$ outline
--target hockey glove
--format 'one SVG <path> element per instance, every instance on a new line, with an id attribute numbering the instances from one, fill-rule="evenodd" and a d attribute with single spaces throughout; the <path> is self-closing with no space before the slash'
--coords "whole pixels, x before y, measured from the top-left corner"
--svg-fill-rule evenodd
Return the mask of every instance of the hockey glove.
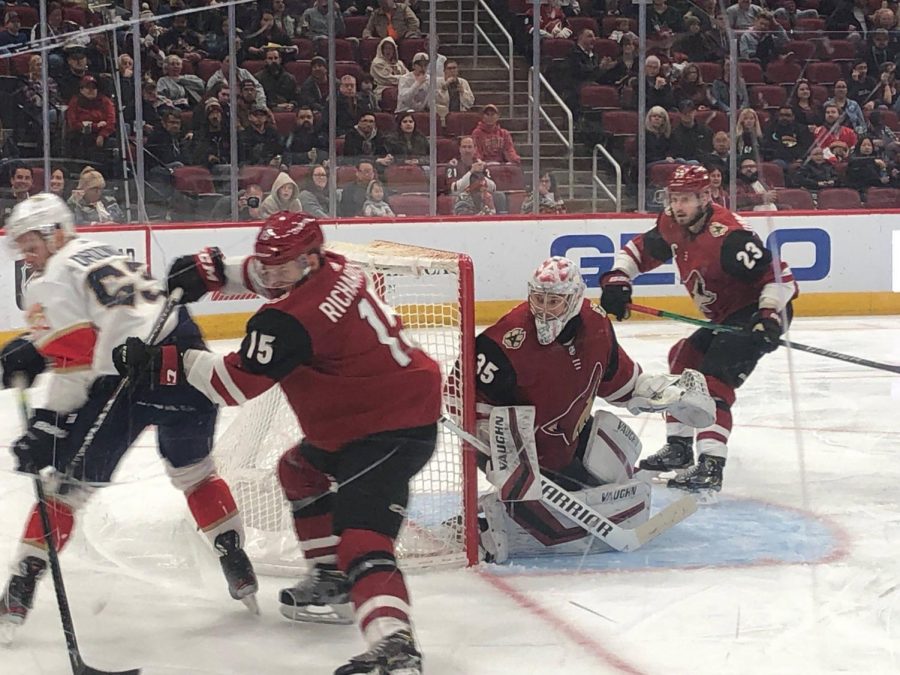
<path id="1" fill-rule="evenodd" d="M 0 352 L 0 364 L 3 370 L 2 379 L 3 386 L 7 388 L 14 386 L 18 375 L 23 377 L 25 386 L 30 387 L 38 375 L 45 370 L 46 362 L 34 346 L 31 341 L 23 337 L 17 337 L 5 345 Z"/>
<path id="2" fill-rule="evenodd" d="M 600 300 L 601 307 L 609 314 L 613 315 L 620 321 L 630 318 L 630 310 L 628 306 L 632 300 L 632 286 L 630 278 L 623 272 L 615 270 L 603 274 L 600 278 L 602 293 Z"/>
<path id="3" fill-rule="evenodd" d="M 196 302 L 207 293 L 219 290 L 224 287 L 225 279 L 224 256 L 218 247 L 207 248 L 195 255 L 182 256 L 175 259 L 169 270 L 167 278 L 168 289 L 170 293 L 176 288 L 181 288 L 183 292 L 181 304 Z"/>
<path id="4" fill-rule="evenodd" d="M 117 371 L 136 385 L 148 382 L 151 388 L 178 385 L 184 377 L 181 355 L 175 345 L 147 345 L 139 338 L 129 337 L 124 345 L 120 345 L 113 350 L 113 363 Z"/>
<path id="5" fill-rule="evenodd" d="M 12 451 L 18 462 L 16 470 L 29 473 L 37 473 L 45 467 L 53 464 L 55 458 L 63 453 L 68 431 L 67 414 L 44 409 L 35 409 L 27 430 L 12 446 Z"/>
<path id="6" fill-rule="evenodd" d="M 769 309 L 761 309 L 752 316 L 750 324 L 751 326 L 751 335 L 758 350 L 763 353 L 768 353 L 773 351 L 778 348 L 780 339 L 782 334 L 782 323 L 780 315 L 775 310 Z"/>

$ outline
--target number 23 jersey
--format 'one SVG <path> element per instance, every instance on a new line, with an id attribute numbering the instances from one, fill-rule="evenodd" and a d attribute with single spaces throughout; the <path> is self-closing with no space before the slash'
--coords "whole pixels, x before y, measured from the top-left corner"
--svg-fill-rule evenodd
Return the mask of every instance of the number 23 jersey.
<path id="1" fill-rule="evenodd" d="M 401 319 L 381 301 L 363 269 L 334 253 L 325 253 L 321 267 L 287 293 L 264 304 L 250 320 L 239 351 L 223 356 L 188 349 L 184 358 L 188 381 L 220 405 L 237 405 L 280 383 L 309 443 L 326 450 L 337 450 L 350 441 L 385 431 L 435 424 L 440 414 L 442 383 L 440 366 L 404 334 Z"/>

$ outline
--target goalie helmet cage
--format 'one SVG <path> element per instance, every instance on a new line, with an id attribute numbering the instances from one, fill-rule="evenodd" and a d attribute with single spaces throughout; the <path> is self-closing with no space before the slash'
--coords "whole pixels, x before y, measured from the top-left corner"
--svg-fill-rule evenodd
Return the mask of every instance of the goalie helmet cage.
<path id="1" fill-rule="evenodd" d="M 368 273 L 380 298 L 393 307 L 403 321 L 407 334 L 441 365 L 443 377 L 443 412 L 470 432 L 474 429 L 474 288 L 472 260 L 466 255 L 377 240 L 367 245 L 330 243 L 326 247 L 361 265 Z M 246 532 L 245 547 L 259 572 L 278 575 L 295 575 L 307 568 L 293 530 L 292 514 L 277 480 L 277 463 L 284 452 L 298 443 L 303 433 L 279 385 L 241 406 L 235 417 L 215 443 L 214 454 L 220 475 L 228 482 L 242 514 Z M 407 521 L 397 541 L 397 553 L 405 569 L 422 569 L 471 565 L 477 562 L 476 508 L 477 476 L 474 451 L 440 424 L 434 457 L 412 481 Z"/>

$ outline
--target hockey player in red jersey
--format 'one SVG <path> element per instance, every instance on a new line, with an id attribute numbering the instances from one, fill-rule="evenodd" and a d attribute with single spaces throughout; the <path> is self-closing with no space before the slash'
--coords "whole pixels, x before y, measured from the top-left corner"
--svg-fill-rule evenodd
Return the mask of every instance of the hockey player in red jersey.
<path id="1" fill-rule="evenodd" d="M 743 332 L 716 332 L 703 328 L 673 345 L 668 357 L 673 374 L 690 367 L 704 373 L 717 408 L 715 424 L 696 432 L 698 459 L 694 465 L 692 430 L 668 416 L 666 446 L 640 463 L 640 468 L 655 471 L 686 470 L 668 482 L 668 486 L 689 491 L 720 490 L 732 423 L 732 409 L 738 390 L 764 354 L 774 351 L 793 314 L 791 302 L 799 292 L 789 266 L 783 261 L 774 261 L 771 251 L 739 216 L 711 202 L 709 173 L 700 165 L 677 168 L 667 189 L 668 205 L 653 229 L 630 240 L 616 256 L 612 270 L 601 276 L 602 306 L 619 320 L 628 319 L 634 278 L 674 258 L 682 283 L 701 312 L 712 322 L 745 328 Z"/>
<path id="2" fill-rule="evenodd" d="M 426 464 L 434 451 L 442 396 L 440 366 L 405 336 L 400 318 L 380 300 L 363 268 L 323 248 L 324 239 L 318 223 L 308 215 L 282 212 L 269 217 L 258 234 L 253 255 L 239 261 L 225 260 L 217 248 L 175 260 L 169 274 L 169 286 L 183 288 L 185 301 L 195 301 L 208 291 L 249 289 L 269 299 L 249 321 L 240 350 L 224 356 L 204 351 L 149 347 L 137 339 L 129 339 L 120 358 L 125 372 L 158 378 L 162 362 L 177 358 L 185 379 L 218 405 L 237 405 L 280 384 L 306 436 L 281 457 L 278 478 L 293 511 L 295 531 L 311 571 L 298 585 L 281 591 L 281 612 L 291 620 L 345 622 L 344 608 L 352 601 L 358 623 L 370 649 L 336 670 L 337 675 L 358 673 L 414 675 L 421 672 L 421 657 L 412 634 L 408 591 L 395 557 L 394 543 L 405 517 L 410 479 Z"/>
<path id="3" fill-rule="evenodd" d="M 648 519 L 650 486 L 631 479 L 640 451 L 640 441 L 622 420 L 604 409 L 591 414 L 597 396 L 632 412 L 667 411 L 691 426 L 705 426 L 713 420 L 714 406 L 698 373 L 689 372 L 680 377 L 667 374 L 645 374 L 618 342 L 611 322 L 603 310 L 584 298 L 585 285 L 575 262 L 563 257 L 550 257 L 537 268 L 528 283 L 528 298 L 476 337 L 476 383 L 478 419 L 483 423 L 479 433 L 496 446 L 497 427 L 504 427 L 510 414 L 515 432 L 504 446 L 515 445 L 519 457 L 534 445 L 539 472 L 568 490 L 579 490 L 581 498 L 622 526 L 633 527 Z M 482 523 L 482 543 L 488 558 L 500 562 L 509 555 L 550 546 L 561 552 L 581 551 L 594 543 L 583 529 L 560 517 L 539 500 L 524 498 L 519 491 L 523 479 L 513 472 L 501 472 L 497 464 L 507 464 L 508 450 L 498 462 L 480 457 L 488 477 L 499 489 L 479 500 L 486 522 Z"/>

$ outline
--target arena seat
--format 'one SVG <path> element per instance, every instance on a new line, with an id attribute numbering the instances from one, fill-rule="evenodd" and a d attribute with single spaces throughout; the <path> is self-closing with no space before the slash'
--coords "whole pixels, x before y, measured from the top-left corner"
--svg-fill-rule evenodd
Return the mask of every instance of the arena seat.
<path id="1" fill-rule="evenodd" d="M 856 190 L 848 188 L 830 188 L 819 191 L 818 196 L 817 205 L 819 210 L 834 210 L 857 209 L 862 208 L 859 194 Z"/>
<path id="2" fill-rule="evenodd" d="M 392 195 L 388 198 L 388 202 L 394 212 L 398 216 L 425 216 L 429 215 L 429 196 L 420 194 L 401 194 Z"/>
<path id="3" fill-rule="evenodd" d="M 199 166 L 184 166 L 174 169 L 173 175 L 173 183 L 175 190 L 188 195 L 210 194 L 215 192 L 214 186 L 211 173 L 207 168 Z"/>
<path id="4" fill-rule="evenodd" d="M 456 137 L 470 135 L 473 130 L 481 120 L 481 114 L 476 112 L 449 112 L 444 121 L 444 135 L 452 137 Z"/>
<path id="5" fill-rule="evenodd" d="M 580 89 L 580 103 L 583 108 L 588 108 L 604 110 L 616 110 L 621 108 L 618 89 L 610 85 L 586 84 Z"/>
<path id="6" fill-rule="evenodd" d="M 613 110 L 602 113 L 602 126 L 605 131 L 615 136 L 635 135 L 638 131 L 638 115 L 637 111 L 627 110 Z"/>
<path id="7" fill-rule="evenodd" d="M 780 188 L 776 189 L 777 197 L 777 203 L 779 210 L 816 210 L 816 205 L 811 193 L 807 190 L 801 189 Z"/>
<path id="8" fill-rule="evenodd" d="M 490 177 L 496 183 L 498 191 L 520 190 L 525 188 L 525 178 L 522 170 L 519 165 L 511 164 L 498 164 L 489 166 Z"/>
<path id="9" fill-rule="evenodd" d="M 872 187 L 866 191 L 865 204 L 867 208 L 875 209 L 892 208 L 900 208 L 900 189 Z"/>

